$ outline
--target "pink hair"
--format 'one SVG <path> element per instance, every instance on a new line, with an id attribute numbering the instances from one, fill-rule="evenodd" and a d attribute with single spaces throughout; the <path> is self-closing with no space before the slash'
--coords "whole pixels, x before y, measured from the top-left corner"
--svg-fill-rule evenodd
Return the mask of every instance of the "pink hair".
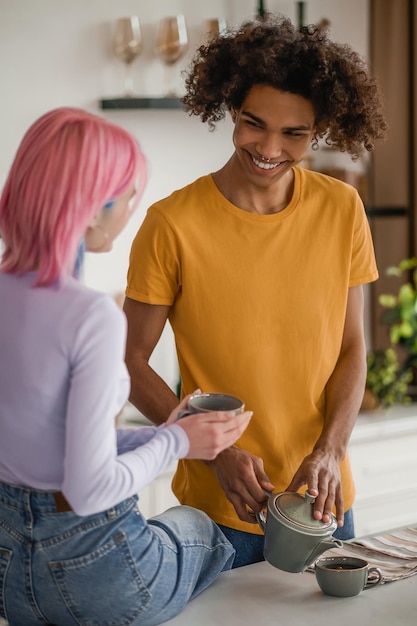
<path id="1" fill-rule="evenodd" d="M 21 273 L 37 269 L 38 274 L 36 286 L 50 285 L 62 279 L 73 270 L 77 248 L 91 219 L 97 214 L 106 202 L 124 193 L 131 185 L 136 184 L 138 202 L 146 185 L 147 172 L 146 161 L 138 143 L 126 130 L 103 118 L 76 108 L 58 108 L 47 113 L 37 120 L 27 131 L 19 147 L 4 187 L 0 202 L 0 230 L 5 246 L 0 270 L 10 273 Z"/>

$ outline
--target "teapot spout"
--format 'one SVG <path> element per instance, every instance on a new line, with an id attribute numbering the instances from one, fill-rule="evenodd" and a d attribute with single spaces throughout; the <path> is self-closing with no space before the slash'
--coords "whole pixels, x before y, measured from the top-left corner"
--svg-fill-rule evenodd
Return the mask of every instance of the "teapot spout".
<path id="1" fill-rule="evenodd" d="M 338 547 L 339 548 L 343 548 L 343 543 L 342 541 L 332 537 L 329 538 L 322 541 L 317 545 L 310 555 L 309 558 L 308 566 L 312 564 L 322 553 L 329 549 Z"/>

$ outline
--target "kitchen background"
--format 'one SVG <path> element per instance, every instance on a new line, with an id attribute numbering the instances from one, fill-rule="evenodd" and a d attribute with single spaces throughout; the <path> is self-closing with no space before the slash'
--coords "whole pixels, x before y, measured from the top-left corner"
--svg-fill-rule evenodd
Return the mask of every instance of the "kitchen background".
<path id="1" fill-rule="evenodd" d="M 138 138 L 148 159 L 150 171 L 149 183 L 138 210 L 110 253 L 102 255 L 87 255 L 83 278 L 88 285 L 115 295 L 124 291 L 130 244 L 150 204 L 196 178 L 223 165 L 233 150 L 231 120 L 223 121 L 212 134 L 205 125 L 178 109 L 101 110 L 100 100 L 123 95 L 124 66 L 112 53 L 112 39 L 116 18 L 137 14 L 142 24 L 143 50 L 132 66 L 135 92 L 142 97 L 164 97 L 166 74 L 155 50 L 158 22 L 164 17 L 181 14 L 186 17 L 190 42 L 188 54 L 176 66 L 176 87 L 181 90 L 180 70 L 187 65 L 194 49 L 201 40 L 203 20 L 223 16 L 231 27 L 254 15 L 260 3 L 255 0 L 98 0 L 0 0 L 0 77 L 1 93 L 0 138 L 0 187 L 4 182 L 17 146 L 28 126 L 43 113 L 57 106 L 71 105 L 104 115 L 125 127 Z M 415 105 L 417 101 L 416 52 L 412 45 L 417 29 L 417 0 L 308 0 L 303 3 L 305 23 L 328 20 L 331 38 L 350 44 L 372 64 L 381 80 L 390 128 L 389 141 L 378 147 L 371 160 L 354 165 L 349 159 L 321 148 L 308 165 L 318 170 L 338 169 L 361 183 L 373 232 L 381 279 L 366 289 L 366 330 L 368 349 L 379 342 L 377 330 L 377 294 L 386 288 L 384 268 L 415 252 L 417 239 L 417 175 Z M 359 417 L 350 441 L 350 453 L 357 489 L 355 508 L 356 534 L 361 535 L 415 523 L 415 503 L 417 499 L 417 415 L 414 404 Z M 170 487 L 173 471 L 172 467 L 141 493 L 141 510 L 147 516 L 153 515 L 176 503 Z M 178 373 L 172 334 L 168 326 L 152 358 L 152 364 L 174 389 L 177 383 Z M 297 24 L 299 3 L 292 0 L 264 0 L 265 10 L 284 13 Z"/>
<path id="2" fill-rule="evenodd" d="M 230 27 L 255 16 L 259 3 L 249 0 L 117 0 L 0 0 L 0 67 L 1 101 L 0 132 L 1 141 L 0 162 L 0 186 L 4 183 L 10 164 L 23 133 L 34 120 L 49 109 L 65 105 L 80 107 L 106 116 L 125 127 L 138 138 L 149 162 L 150 175 L 149 183 L 138 210 L 110 253 L 102 255 L 87 255 L 83 277 L 87 284 L 114 295 L 124 290 L 130 244 L 150 204 L 196 178 L 220 167 L 230 156 L 232 149 L 232 126 L 229 119 L 219 124 L 215 132 L 209 132 L 207 125 L 177 109 L 100 110 L 100 100 L 123 95 L 124 64 L 113 55 L 112 47 L 115 19 L 136 14 L 140 20 L 143 38 L 143 50 L 132 65 L 135 95 L 146 97 L 163 97 L 166 86 L 166 69 L 156 53 L 155 44 L 159 19 L 183 13 L 187 22 L 189 41 L 188 53 L 175 67 L 177 89 L 181 93 L 182 79 L 180 73 L 203 38 L 203 20 L 222 16 Z M 366 59 L 369 54 L 369 0 L 309 0 L 304 3 L 304 23 L 328 20 L 331 37 L 336 40 L 349 43 Z M 172 387 L 176 386 L 178 375 L 172 335 L 168 326 L 152 358 L 153 365 Z M 314 169 L 325 169 L 330 166 L 360 172 L 366 170 L 367 163 L 352 163 L 349 158 L 321 149 L 309 164 Z M 299 3 L 292 0 L 267 0 L 264 4 L 266 10 L 285 14 L 297 23 Z M 369 338 L 369 314 L 367 314 L 367 334 Z"/>

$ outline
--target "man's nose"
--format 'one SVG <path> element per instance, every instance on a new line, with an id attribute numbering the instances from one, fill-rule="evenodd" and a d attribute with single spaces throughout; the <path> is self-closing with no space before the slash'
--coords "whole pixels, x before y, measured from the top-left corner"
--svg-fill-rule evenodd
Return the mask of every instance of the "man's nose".
<path id="1" fill-rule="evenodd" d="M 258 144 L 257 149 L 260 155 L 264 158 L 268 160 L 273 160 L 281 156 L 282 152 L 282 143 L 279 138 L 275 135 L 270 136 L 266 137 Z"/>

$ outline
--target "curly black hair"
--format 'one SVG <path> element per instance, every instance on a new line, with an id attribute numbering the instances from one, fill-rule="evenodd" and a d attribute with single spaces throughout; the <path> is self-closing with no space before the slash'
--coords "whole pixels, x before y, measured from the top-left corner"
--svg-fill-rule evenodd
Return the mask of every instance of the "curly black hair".
<path id="1" fill-rule="evenodd" d="M 246 23 L 236 30 L 231 29 L 198 48 L 186 77 L 186 93 L 182 100 L 186 111 L 201 118 L 213 130 L 217 122 L 224 118 L 227 111 L 240 108 L 252 86 L 261 84 L 302 96 L 311 102 L 315 115 L 315 142 L 324 137 L 327 144 L 349 154 L 355 159 L 365 150 L 370 151 L 374 149 L 374 141 L 385 137 L 387 128 L 383 113 L 382 100 L 377 82 L 371 75 L 364 60 L 349 45 L 332 42 L 324 29 L 311 25 L 297 29 L 287 17 L 269 15 L 265 20 Z"/>

